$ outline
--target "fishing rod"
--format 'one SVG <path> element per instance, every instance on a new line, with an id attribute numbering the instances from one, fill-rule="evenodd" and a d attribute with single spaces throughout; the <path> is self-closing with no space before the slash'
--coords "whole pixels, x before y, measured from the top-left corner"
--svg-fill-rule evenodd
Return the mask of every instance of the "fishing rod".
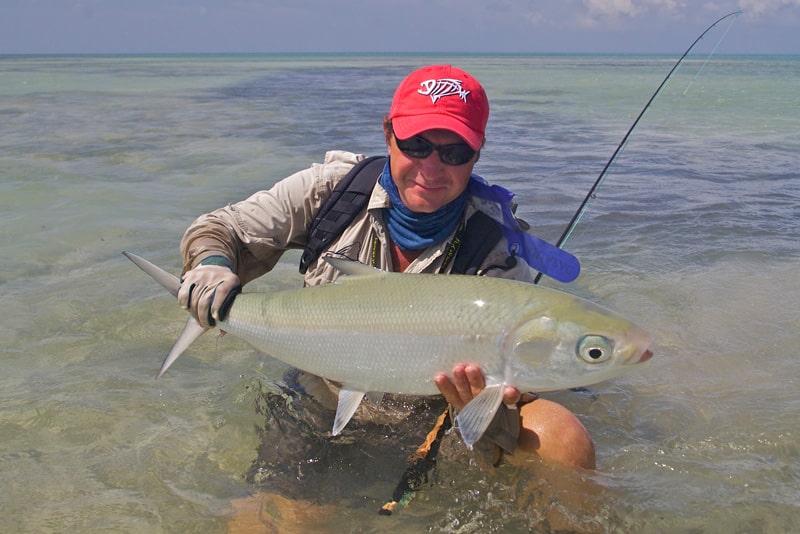
<path id="1" fill-rule="evenodd" d="M 393 492 L 392 499 L 383 505 L 379 511 L 380 515 L 390 515 L 409 500 L 416 487 L 427 480 L 427 474 L 435 465 L 440 443 L 446 429 L 450 427 L 449 411 L 447 408 L 439 417 L 433 428 L 428 434 L 425 441 L 421 444 L 413 455 L 400 481 Z M 607 172 L 625 145 L 628 139 L 644 114 L 682 62 L 700 40 L 712 29 L 727 18 L 734 17 L 733 21 L 706 60 L 706 64 L 724 38 L 734 21 L 741 11 L 735 11 L 720 18 L 707 28 L 689 47 L 675 64 L 653 94 L 636 119 L 630 127 L 583 200 L 556 244 L 561 249 L 568 239 L 584 213 L 590 201 L 601 184 Z M 540 271 L 535 278 L 534 284 L 538 283 L 542 276 Z"/>
<path id="2" fill-rule="evenodd" d="M 584 214 L 590 201 L 595 198 L 597 190 L 603 182 L 608 171 L 628 141 L 630 136 L 646 112 L 690 52 L 704 37 L 709 31 L 728 18 L 732 18 L 730 24 L 702 65 L 697 74 L 703 69 L 729 31 L 741 11 L 734 11 L 718 19 L 701 33 L 676 62 L 657 88 L 627 131 L 589 190 L 556 243 L 556 247 L 562 248 L 572 233 Z M 536 276 L 533 283 L 538 285 L 543 273 L 539 272 Z"/>

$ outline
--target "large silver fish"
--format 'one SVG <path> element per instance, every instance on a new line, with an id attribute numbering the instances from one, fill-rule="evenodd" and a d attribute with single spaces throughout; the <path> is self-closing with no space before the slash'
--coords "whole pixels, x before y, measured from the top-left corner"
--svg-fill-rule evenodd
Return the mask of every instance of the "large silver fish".
<path id="1" fill-rule="evenodd" d="M 476 363 L 482 367 L 488 386 L 457 414 L 457 424 L 468 447 L 480 438 L 502 401 L 505 386 L 513 386 L 522 391 L 550 391 L 588 385 L 611 378 L 650 358 L 651 336 L 627 320 L 595 304 L 560 291 L 520 282 L 477 276 L 387 273 L 355 262 L 334 258 L 325 259 L 347 276 L 336 283 L 294 290 L 239 294 L 219 328 L 242 339 L 262 351 L 290 365 L 341 384 L 332 434 L 336 435 L 345 427 L 365 395 L 378 402 L 383 393 L 422 395 L 438 394 L 433 378 L 440 373 L 450 373 L 456 363 Z M 161 367 L 159 377 L 204 330 L 192 317 Z M 126 251 L 125 255 L 176 296 L 180 280 L 140 257 Z"/>

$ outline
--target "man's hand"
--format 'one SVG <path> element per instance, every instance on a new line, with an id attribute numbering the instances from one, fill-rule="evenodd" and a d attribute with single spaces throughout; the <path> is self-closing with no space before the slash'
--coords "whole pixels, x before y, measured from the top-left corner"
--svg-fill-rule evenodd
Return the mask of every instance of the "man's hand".
<path id="1" fill-rule="evenodd" d="M 435 383 L 441 393 L 450 404 L 457 410 L 461 409 L 485 388 L 484 376 L 480 366 L 473 364 L 458 364 L 452 369 L 452 382 L 446 374 L 442 373 L 435 377 Z M 515 405 L 521 398 L 520 391 L 513 387 L 506 387 L 503 398 L 503 402 L 508 405 Z"/>
<path id="2" fill-rule="evenodd" d="M 224 319 L 236 295 L 241 292 L 241 284 L 238 276 L 227 267 L 216 265 L 200 265 L 184 274 L 178 294 L 178 301 L 181 307 L 190 312 L 197 320 L 201 326 L 208 328 L 215 326 L 217 321 Z"/>

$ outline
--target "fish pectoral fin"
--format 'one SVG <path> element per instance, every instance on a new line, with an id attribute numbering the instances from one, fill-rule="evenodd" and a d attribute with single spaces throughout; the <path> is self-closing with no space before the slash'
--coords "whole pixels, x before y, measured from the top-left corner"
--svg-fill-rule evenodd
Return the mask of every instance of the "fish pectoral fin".
<path id="1" fill-rule="evenodd" d="M 503 384 L 494 385 L 488 386 L 483 390 L 463 408 L 461 409 L 456 417 L 457 424 L 463 439 L 468 448 L 472 449 L 473 444 L 478 441 L 490 424 L 502 401 L 505 385 Z"/>
<path id="2" fill-rule="evenodd" d="M 368 392 L 366 396 L 368 402 L 374 406 L 379 406 L 382 401 L 384 396 L 384 392 Z"/>
<path id="3" fill-rule="evenodd" d="M 365 391 L 355 391 L 343 386 L 339 391 L 337 408 L 332 433 L 333 436 L 337 436 L 347 424 L 352 417 L 365 395 Z"/>
<path id="4" fill-rule="evenodd" d="M 178 357 L 198 338 L 208 329 L 202 326 L 192 317 L 190 317 L 179 337 L 164 360 L 156 378 L 160 378 Z"/>

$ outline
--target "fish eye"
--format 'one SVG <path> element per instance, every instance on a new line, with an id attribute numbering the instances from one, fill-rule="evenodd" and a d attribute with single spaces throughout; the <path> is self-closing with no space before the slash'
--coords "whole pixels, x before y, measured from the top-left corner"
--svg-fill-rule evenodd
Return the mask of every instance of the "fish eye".
<path id="1" fill-rule="evenodd" d="M 578 342 L 576 349 L 577 354 L 580 358 L 589 363 L 601 363 L 607 361 L 613 353 L 613 344 L 608 338 L 598 335 L 584 335 Z"/>

